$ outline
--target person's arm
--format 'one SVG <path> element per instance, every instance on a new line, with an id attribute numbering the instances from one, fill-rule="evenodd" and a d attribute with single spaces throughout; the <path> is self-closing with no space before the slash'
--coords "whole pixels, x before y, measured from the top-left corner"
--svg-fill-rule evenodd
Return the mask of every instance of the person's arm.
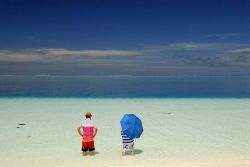
<path id="1" fill-rule="evenodd" d="M 82 128 L 78 127 L 77 130 L 80 136 L 84 136 L 83 135 L 80 129 Z"/>
<path id="2" fill-rule="evenodd" d="M 96 128 L 94 128 L 94 132 L 93 137 L 95 137 L 97 133 L 98 129 Z"/>

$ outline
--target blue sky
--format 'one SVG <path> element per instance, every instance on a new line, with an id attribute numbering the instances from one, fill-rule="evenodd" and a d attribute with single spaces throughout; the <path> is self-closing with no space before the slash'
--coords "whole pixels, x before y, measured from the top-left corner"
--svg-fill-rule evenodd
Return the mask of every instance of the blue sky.
<path id="1" fill-rule="evenodd" d="M 21 0 L 1 0 L 0 5 L 0 74 L 30 74 L 91 75 L 215 75 L 250 75 L 250 1 L 246 0 L 180 0 L 162 1 L 158 0 L 146 1 L 135 0 L 131 1 L 113 0 L 65 1 L 45 0 L 41 1 Z"/>

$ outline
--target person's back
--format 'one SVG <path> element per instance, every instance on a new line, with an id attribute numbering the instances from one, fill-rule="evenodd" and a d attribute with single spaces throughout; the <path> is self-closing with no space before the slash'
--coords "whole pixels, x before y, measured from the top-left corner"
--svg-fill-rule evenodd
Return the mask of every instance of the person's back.
<path id="1" fill-rule="evenodd" d="M 85 156 L 87 153 L 88 150 L 90 153 L 90 155 L 93 155 L 93 151 L 95 150 L 94 142 L 94 138 L 97 132 L 97 128 L 95 128 L 94 123 L 91 119 L 92 116 L 90 112 L 87 112 L 85 115 L 86 118 L 82 123 L 77 129 L 78 132 L 81 137 L 82 135 L 82 147 L 83 155 Z M 82 133 L 81 131 L 82 128 Z"/>
<path id="2" fill-rule="evenodd" d="M 121 131 L 122 140 L 123 148 L 122 155 L 125 155 L 126 151 L 126 150 L 130 150 L 132 155 L 134 155 L 134 139 L 129 138 L 126 134 L 125 135 L 123 131 Z"/>
<path id="3" fill-rule="evenodd" d="M 93 138 L 94 130 L 94 125 L 93 121 L 89 118 L 86 118 L 83 122 L 81 126 L 83 131 L 83 138 Z"/>

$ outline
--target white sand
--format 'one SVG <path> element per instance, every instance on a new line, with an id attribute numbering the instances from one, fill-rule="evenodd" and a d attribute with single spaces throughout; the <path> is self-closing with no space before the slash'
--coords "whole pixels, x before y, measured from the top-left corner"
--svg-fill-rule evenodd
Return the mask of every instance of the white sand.
<path id="1" fill-rule="evenodd" d="M 1 128 L 0 139 L 0 166 L 3 167 L 43 167 L 88 167 L 102 167 L 129 166 L 148 167 L 152 166 L 159 167 L 171 166 L 178 167 L 194 166 L 201 167 L 250 167 L 250 99 L 71 99 L 63 98 L 59 99 L 47 98 L 19 98 L 16 99 L 0 98 L 0 124 Z M 135 141 L 136 156 L 121 156 L 121 147 L 120 126 L 119 122 L 124 113 L 133 113 L 142 119 L 145 130 L 141 138 Z M 81 144 L 81 138 L 77 133 L 76 128 L 81 122 L 86 111 L 91 111 L 95 122 L 99 129 L 95 142 L 96 148 L 96 155 L 92 157 L 83 157 L 80 150 Z M 26 125 L 17 125 L 24 122 Z"/>

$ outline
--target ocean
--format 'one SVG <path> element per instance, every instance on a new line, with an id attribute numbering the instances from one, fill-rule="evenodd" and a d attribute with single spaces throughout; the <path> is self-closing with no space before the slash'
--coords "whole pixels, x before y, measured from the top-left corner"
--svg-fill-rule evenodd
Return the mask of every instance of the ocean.
<path id="1" fill-rule="evenodd" d="M 0 161 L 2 166 L 11 167 L 25 166 L 30 167 L 61 167 L 65 166 L 80 167 L 84 165 L 92 167 L 113 167 L 117 166 L 126 167 L 163 167 L 167 166 L 180 167 L 223 167 L 227 166 L 236 167 L 250 166 L 250 145 L 249 141 L 250 135 L 250 111 L 250 77 L 171 76 L 45 76 L 0 76 L 0 124 L 1 128 L 0 139 Z M 125 113 L 132 113 L 136 115 L 142 120 L 144 131 L 140 139 L 135 139 L 135 156 L 121 156 L 122 146 L 119 121 Z M 95 139 L 95 156 L 84 158 L 81 153 L 81 139 L 76 130 L 84 118 L 84 114 L 88 111 L 92 112 L 95 125 L 98 129 L 98 133 Z"/>
<path id="2" fill-rule="evenodd" d="M 4 75 L 0 77 L 0 97 L 71 97 L 104 98 L 162 98 L 198 98 L 202 97 L 207 98 L 250 98 L 250 77 L 232 76 L 58 76 L 42 75 L 28 76 Z"/>

